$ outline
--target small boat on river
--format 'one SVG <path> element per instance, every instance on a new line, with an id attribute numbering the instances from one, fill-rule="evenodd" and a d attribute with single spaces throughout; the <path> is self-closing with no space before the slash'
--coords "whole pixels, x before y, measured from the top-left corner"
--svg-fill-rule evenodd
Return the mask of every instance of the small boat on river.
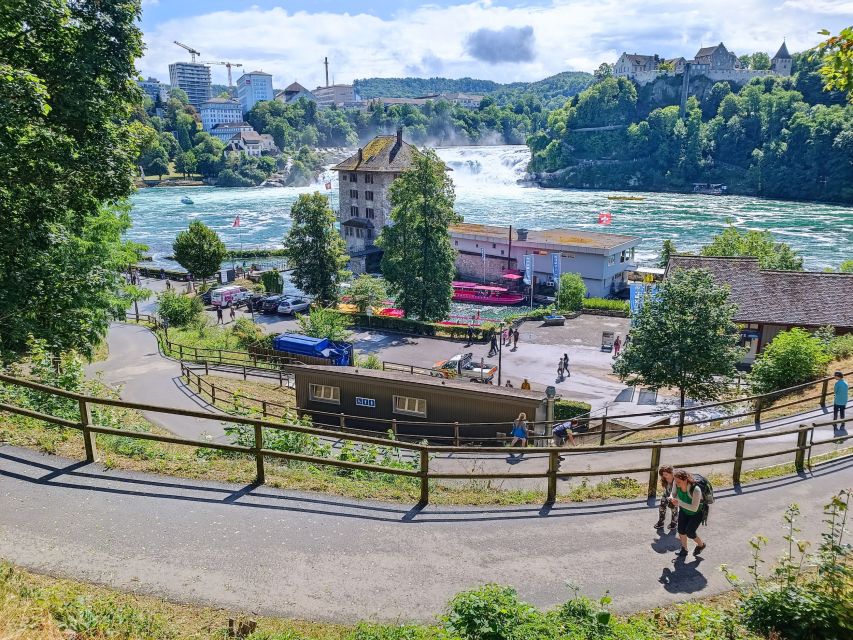
<path id="1" fill-rule="evenodd" d="M 727 186 L 723 184 L 699 183 L 693 183 L 693 193 L 707 195 L 723 195 L 727 193 Z"/>
<path id="2" fill-rule="evenodd" d="M 525 296 L 520 293 L 511 292 L 505 287 L 482 285 L 476 283 L 455 281 L 452 283 L 453 289 L 453 294 L 452 301 L 457 302 L 490 305 L 513 305 L 521 303 L 525 300 Z"/>
<path id="3" fill-rule="evenodd" d="M 184 204 L 186 205 L 190 205 L 194 204 L 194 202 L 191 198 L 187 196 L 183 196 L 180 201 Z"/>
<path id="4" fill-rule="evenodd" d="M 640 196 L 622 195 L 611 195 L 606 197 L 610 200 L 633 201 L 641 201 L 645 200 L 645 197 Z"/>

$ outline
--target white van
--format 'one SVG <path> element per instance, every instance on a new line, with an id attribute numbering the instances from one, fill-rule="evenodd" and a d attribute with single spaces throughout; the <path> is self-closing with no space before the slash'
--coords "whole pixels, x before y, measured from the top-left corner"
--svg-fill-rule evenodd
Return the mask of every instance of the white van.
<path id="1" fill-rule="evenodd" d="M 232 305 L 238 306 L 251 296 L 251 292 L 247 288 L 238 286 L 225 286 L 214 290 L 211 294 L 211 303 L 213 306 L 226 308 Z"/>

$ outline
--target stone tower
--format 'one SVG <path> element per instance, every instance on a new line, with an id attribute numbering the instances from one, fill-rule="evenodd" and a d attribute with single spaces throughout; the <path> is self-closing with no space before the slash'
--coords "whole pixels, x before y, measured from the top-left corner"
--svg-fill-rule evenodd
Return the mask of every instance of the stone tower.
<path id="1" fill-rule="evenodd" d="M 792 69 L 792 58 L 787 49 L 785 42 L 783 40 L 783 43 L 771 60 L 771 71 L 780 76 L 790 76 Z"/>

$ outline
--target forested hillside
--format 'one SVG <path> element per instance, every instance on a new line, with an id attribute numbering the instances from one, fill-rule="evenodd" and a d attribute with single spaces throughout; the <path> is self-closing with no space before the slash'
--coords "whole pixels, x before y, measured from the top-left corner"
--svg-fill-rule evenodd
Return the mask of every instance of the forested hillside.
<path id="1" fill-rule="evenodd" d="M 727 183 L 730 192 L 796 199 L 834 200 L 853 203 L 853 106 L 846 104 L 840 94 L 823 92 L 815 64 L 798 55 L 793 78 L 768 77 L 756 79 L 735 92 L 728 83 L 715 83 L 699 96 L 689 97 L 685 118 L 680 118 L 676 93 L 660 91 L 650 100 L 648 85 L 640 90 L 628 79 L 605 78 L 549 114 L 547 125 L 528 140 L 534 156 L 530 167 L 546 185 L 568 187 L 665 190 L 689 190 L 694 182 Z"/>
<path id="2" fill-rule="evenodd" d="M 503 86 L 493 81 L 468 78 L 452 79 L 438 77 L 428 78 L 406 77 L 404 78 L 371 78 L 355 80 L 354 85 L 357 94 L 364 100 L 379 97 L 416 97 L 444 93 L 457 92 L 479 94 L 491 93 Z"/>

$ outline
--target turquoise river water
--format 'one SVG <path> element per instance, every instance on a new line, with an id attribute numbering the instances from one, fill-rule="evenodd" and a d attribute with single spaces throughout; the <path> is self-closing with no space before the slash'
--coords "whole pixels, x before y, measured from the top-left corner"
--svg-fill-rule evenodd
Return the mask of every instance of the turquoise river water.
<path id="1" fill-rule="evenodd" d="M 730 222 L 742 229 L 770 230 L 779 241 L 787 242 L 803 256 L 808 270 L 836 267 L 844 260 L 853 258 L 853 208 L 830 205 L 781 201 L 737 196 L 707 196 L 637 192 L 631 195 L 643 196 L 643 201 L 612 201 L 606 197 L 616 192 L 546 189 L 518 185 L 530 156 L 526 147 L 503 146 L 499 147 L 456 147 L 437 150 L 441 158 L 452 168 L 457 197 L 456 208 L 466 221 L 538 229 L 564 227 L 635 235 L 643 238 L 637 254 L 640 263 L 652 264 L 664 239 L 673 239 L 680 251 L 696 250 Z M 331 194 L 336 207 L 337 179 L 328 193 L 321 184 L 303 188 L 233 188 L 197 187 L 151 188 L 138 191 L 132 198 L 133 227 L 128 233 L 128 238 L 147 244 L 156 263 L 167 264 L 173 238 L 193 220 L 200 219 L 220 233 L 228 247 L 278 248 L 289 227 L 289 209 L 299 194 L 317 190 Z M 612 225 L 597 225 L 598 214 L 603 211 L 612 212 Z M 189 194 L 195 204 L 185 206 L 179 200 Z M 239 229 L 232 226 L 236 215 L 242 220 Z"/>

